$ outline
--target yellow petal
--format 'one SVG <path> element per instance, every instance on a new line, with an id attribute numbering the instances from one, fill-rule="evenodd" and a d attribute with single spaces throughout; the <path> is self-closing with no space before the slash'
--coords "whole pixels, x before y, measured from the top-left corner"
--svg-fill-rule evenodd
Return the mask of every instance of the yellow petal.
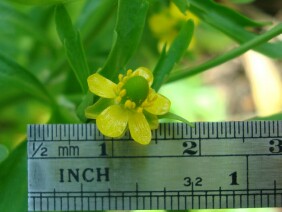
<path id="1" fill-rule="evenodd" d="M 152 114 L 157 115 L 163 115 L 169 112 L 171 103 L 170 104 L 170 100 L 165 97 L 164 96 L 159 94 L 154 94 L 157 96 L 156 98 L 151 105 L 144 108 L 147 111 Z"/>
<path id="2" fill-rule="evenodd" d="M 98 128 L 101 132 L 103 134 L 110 137 L 119 137 L 123 135 L 126 129 L 128 120 L 128 112 L 120 106 L 118 105 L 111 105 L 111 106 L 104 110 L 97 118 L 96 123 Z"/>
<path id="3" fill-rule="evenodd" d="M 128 123 L 129 127 L 130 133 L 133 139 L 137 142 L 144 145 L 148 144 L 151 140 L 151 132 L 150 127 L 143 113 L 134 112 L 130 112 L 129 117 Z"/>
<path id="4" fill-rule="evenodd" d="M 141 76 L 145 78 L 148 82 L 150 87 L 152 85 L 153 81 L 153 76 L 152 72 L 148 69 L 144 67 L 140 67 L 136 69 L 133 73 L 137 75 L 137 76 Z"/>
<path id="5" fill-rule="evenodd" d="M 150 17 L 149 22 L 150 29 L 151 29 L 153 33 L 157 38 L 162 38 L 160 37 L 164 36 L 170 32 L 174 27 L 177 23 L 176 21 L 178 21 L 177 19 L 173 19 L 170 14 L 170 12 L 168 9 L 164 9 L 159 13 L 154 14 Z"/>
<path id="6" fill-rule="evenodd" d="M 96 119 L 98 115 L 108 107 L 113 104 L 113 100 L 111 99 L 100 98 L 96 103 L 90 106 L 88 106 L 85 110 L 85 114 L 86 118 L 95 119 Z"/>
<path id="7" fill-rule="evenodd" d="M 186 15 L 183 14 L 175 4 L 171 3 L 169 7 L 169 11 L 172 17 L 173 18 L 178 21 L 180 22 L 182 20 L 187 20 L 187 19 Z"/>
<path id="8" fill-rule="evenodd" d="M 89 89 L 91 92 L 101 97 L 108 98 L 113 98 L 116 96 L 115 91 L 117 85 L 111 81 L 101 75 L 97 73 L 93 74 L 94 75 L 89 76 L 87 80 Z"/>

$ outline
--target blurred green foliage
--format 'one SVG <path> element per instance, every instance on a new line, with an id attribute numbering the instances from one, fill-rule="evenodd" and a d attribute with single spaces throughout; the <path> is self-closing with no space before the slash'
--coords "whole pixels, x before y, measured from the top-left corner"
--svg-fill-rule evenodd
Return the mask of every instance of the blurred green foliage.
<path id="1" fill-rule="evenodd" d="M 133 69 L 141 66 L 145 66 L 153 70 L 155 79 L 154 87 L 157 91 L 164 83 L 179 80 L 174 84 L 165 85 L 161 90 L 170 96 L 173 105 L 172 110 L 193 121 L 198 120 L 206 121 L 208 117 L 224 120 L 225 114 L 224 102 L 222 102 L 216 91 L 208 87 L 203 87 L 200 78 L 186 78 L 219 65 L 243 53 L 249 49 L 253 49 L 273 58 L 278 59 L 282 58 L 282 42 L 267 43 L 267 41 L 281 33 L 282 29 L 281 24 L 259 36 L 254 30 L 261 28 L 271 24 L 253 21 L 233 10 L 211 0 L 202 1 L 194 0 L 172 0 L 183 14 L 187 10 L 194 13 L 203 24 L 195 27 L 191 20 L 180 23 L 179 32 L 171 46 L 165 46 L 161 52 L 158 49 L 158 41 L 149 27 L 148 21 L 153 14 L 160 12 L 162 8 L 168 7 L 171 1 L 167 0 L 85 0 L 81 1 L 69 0 L 2 0 L 0 4 L 0 85 L 1 92 L 0 103 L 0 211 L 25 211 L 27 202 L 26 133 L 26 125 L 30 123 L 74 123 L 85 122 L 84 109 L 98 99 L 89 93 L 86 80 L 89 75 L 98 71 L 110 79 L 115 79 L 119 73 L 123 73 L 129 68 Z M 186 65 L 188 61 L 196 61 L 201 52 L 187 49 L 193 36 L 199 32 L 203 35 L 196 41 L 206 50 L 214 54 L 215 58 L 196 66 Z M 225 50 L 224 46 L 234 42 L 240 45 L 229 52 Z M 237 1 L 233 0 L 237 3 L 246 3 L 251 1 Z M 214 44 L 220 42 L 217 50 Z M 216 34 L 211 28 L 217 29 Z"/>

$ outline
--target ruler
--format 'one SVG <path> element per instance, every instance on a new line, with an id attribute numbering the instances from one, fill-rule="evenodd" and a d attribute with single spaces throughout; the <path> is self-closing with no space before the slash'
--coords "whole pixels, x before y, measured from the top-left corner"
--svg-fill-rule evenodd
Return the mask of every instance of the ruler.
<path id="1" fill-rule="evenodd" d="M 181 123 L 161 124 L 159 129 L 153 132 L 152 140 L 149 145 L 143 146 L 133 141 L 127 133 L 122 139 L 111 139 L 100 134 L 96 128 L 95 124 L 62 124 L 28 125 L 28 211 L 75 211 L 108 210 L 155 209 L 177 210 L 184 209 L 271 207 L 282 207 L 282 121 L 246 121 L 244 122 L 211 122 L 195 123 L 195 129 Z"/>

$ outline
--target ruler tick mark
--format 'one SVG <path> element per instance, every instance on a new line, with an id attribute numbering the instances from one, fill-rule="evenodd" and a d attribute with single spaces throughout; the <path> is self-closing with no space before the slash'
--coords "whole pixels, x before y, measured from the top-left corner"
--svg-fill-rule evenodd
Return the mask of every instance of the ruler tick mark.
<path id="1" fill-rule="evenodd" d="M 221 187 L 219 187 L 219 208 L 222 208 L 222 198 Z"/>
<path id="2" fill-rule="evenodd" d="M 247 154 L 246 159 L 246 185 L 247 199 L 247 207 L 249 207 L 249 157 Z"/>
<path id="3" fill-rule="evenodd" d="M 276 202 L 277 195 L 276 197 L 277 194 L 276 193 L 276 180 L 274 180 L 274 207 L 277 207 Z"/>
<path id="4" fill-rule="evenodd" d="M 60 209 L 62 212 L 63 208 L 63 201 L 61 196 L 60 198 Z"/>
<path id="5" fill-rule="evenodd" d="M 166 206 L 166 189 L 165 186 L 163 191 L 164 203 L 164 208 L 168 208 Z"/>
<path id="6" fill-rule="evenodd" d="M 29 204 L 29 210 L 94 210 L 163 209 L 180 210 L 190 208 L 206 208 L 273 207 L 282 207 L 282 186 L 279 180 L 281 176 L 277 170 L 282 153 L 274 154 L 269 152 L 269 139 L 278 139 L 282 121 L 264 121 L 260 122 L 201 123 L 196 123 L 196 129 L 191 129 L 185 124 L 161 124 L 162 133 L 155 131 L 153 135 L 153 140 L 157 141 L 157 145 L 152 143 L 139 149 L 136 143 L 132 142 L 127 134 L 125 138 L 116 140 L 102 137 L 93 124 L 73 125 L 32 125 L 28 127 L 30 140 L 28 144 L 29 186 L 28 198 Z M 67 180 L 63 183 L 48 180 L 49 179 L 61 179 L 55 176 L 50 177 L 49 173 L 58 173 L 61 168 L 74 169 L 80 169 L 80 179 L 98 179 L 96 175 L 92 176 L 92 171 L 97 169 L 108 170 L 109 182 L 103 181 L 87 182 L 87 190 L 84 184 L 70 184 Z M 231 186 L 222 179 L 222 175 L 216 174 L 212 184 L 206 178 L 207 173 L 224 173 L 226 167 L 238 173 L 238 185 Z M 68 143 L 80 148 L 79 154 L 74 154 L 70 157 L 57 157 L 58 147 Z M 197 176 L 204 178 L 201 187 L 191 184 L 188 189 L 177 189 L 182 183 L 173 179 L 183 179 L 183 175 L 192 179 Z M 196 143 L 198 155 L 183 155 L 183 150 L 191 149 L 192 142 Z M 101 149 L 100 143 L 105 143 L 110 157 L 100 157 Z M 270 176 L 268 172 L 260 180 L 263 169 L 273 170 Z M 42 157 L 42 148 L 48 148 L 48 156 Z M 48 175 L 47 181 L 36 185 L 36 181 L 39 182 Z M 40 188 L 43 184 L 50 185 L 50 188 Z M 270 187 L 264 180 L 271 179 Z M 244 146 L 240 141 L 243 137 Z M 82 172 L 85 168 L 88 172 Z M 231 189 L 225 189 L 228 185 Z M 252 188 L 256 184 L 256 189 Z"/>

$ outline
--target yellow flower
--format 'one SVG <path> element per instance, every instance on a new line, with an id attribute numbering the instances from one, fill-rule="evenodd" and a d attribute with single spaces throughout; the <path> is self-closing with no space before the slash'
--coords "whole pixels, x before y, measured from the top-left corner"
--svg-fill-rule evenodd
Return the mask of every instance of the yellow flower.
<path id="1" fill-rule="evenodd" d="M 101 97 L 95 104 L 86 108 L 85 114 L 87 118 L 96 119 L 97 126 L 101 133 L 107 136 L 116 138 L 122 136 L 128 128 L 131 135 L 134 140 L 141 144 L 148 144 L 151 140 L 151 129 L 158 129 L 158 115 L 164 115 L 170 110 L 170 101 L 165 97 L 157 93 L 150 87 L 153 82 L 153 75 L 149 69 L 141 67 L 133 71 L 129 69 L 124 77 L 121 73 L 119 76 L 119 82 L 116 84 L 97 73 L 94 74 L 88 77 L 88 85 L 91 92 Z"/>
<path id="2" fill-rule="evenodd" d="M 166 43 L 168 48 L 169 47 L 177 35 L 181 28 L 182 23 L 188 20 L 188 19 L 192 19 L 194 21 L 195 25 L 198 25 L 199 21 L 199 19 L 194 14 L 189 11 L 185 11 L 185 15 L 180 11 L 176 5 L 171 2 L 168 8 L 163 9 L 160 13 L 157 13 L 151 16 L 149 20 L 149 25 L 155 37 L 159 39 L 159 49 L 161 50 Z M 193 37 L 190 46 L 189 44 L 189 48 L 193 48 L 195 41 L 194 37 Z"/>

